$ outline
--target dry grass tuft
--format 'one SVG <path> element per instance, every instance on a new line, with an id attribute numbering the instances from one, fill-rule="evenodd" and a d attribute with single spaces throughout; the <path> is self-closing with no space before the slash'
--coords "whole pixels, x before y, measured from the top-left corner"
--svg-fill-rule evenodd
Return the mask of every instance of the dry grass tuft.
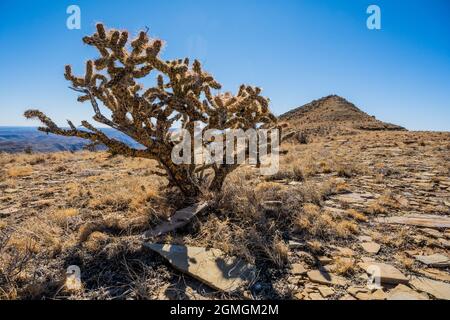
<path id="1" fill-rule="evenodd" d="M 83 247 L 87 249 L 88 251 L 93 252 L 99 251 L 108 241 L 110 237 L 106 234 L 98 231 L 95 231 L 91 233 L 83 244 Z"/>
<path id="2" fill-rule="evenodd" d="M 340 217 L 336 218 L 331 213 L 324 211 L 318 206 L 314 204 L 308 203 L 303 206 L 301 211 L 296 215 L 293 222 L 294 230 L 310 237 L 321 239 L 348 238 L 354 234 L 358 233 L 358 225 L 353 221 L 344 220 Z"/>
<path id="3" fill-rule="evenodd" d="M 61 209 L 56 211 L 52 214 L 49 216 L 50 220 L 61 226 L 63 226 L 67 224 L 67 220 L 78 215 L 79 213 L 78 209 L 73 208 L 70 208 L 66 209 Z"/>
<path id="4" fill-rule="evenodd" d="M 355 272 L 355 268 L 356 264 L 354 259 L 345 257 L 337 257 L 334 261 L 334 265 L 333 272 L 334 272 L 339 275 L 349 276 L 354 274 Z"/>
<path id="5" fill-rule="evenodd" d="M 33 171 L 32 167 L 28 166 L 16 166 L 12 167 L 7 170 L 7 176 L 11 178 L 19 177 L 23 177 L 31 175 L 33 172 Z"/>
<path id="6" fill-rule="evenodd" d="M 271 245 L 269 246 L 264 248 L 265 253 L 268 258 L 270 262 L 274 263 L 277 267 L 281 268 L 285 267 L 288 262 L 289 247 L 288 246 L 281 238 L 280 236 L 276 236 L 273 240 Z"/>
<path id="7" fill-rule="evenodd" d="M 347 211 L 346 209 L 346 214 L 354 219 L 358 221 L 362 221 L 364 222 L 368 221 L 368 218 L 362 213 L 354 209 L 348 209 Z"/>
<path id="8" fill-rule="evenodd" d="M 388 213 L 387 209 L 375 201 L 370 204 L 367 209 L 366 212 L 372 214 L 386 214 Z"/>

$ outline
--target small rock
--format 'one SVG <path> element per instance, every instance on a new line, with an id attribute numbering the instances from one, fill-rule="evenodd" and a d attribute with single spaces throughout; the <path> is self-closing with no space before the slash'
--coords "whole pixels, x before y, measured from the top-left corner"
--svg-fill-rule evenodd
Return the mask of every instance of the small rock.
<path id="1" fill-rule="evenodd" d="M 379 251 L 381 247 L 380 245 L 374 242 L 365 242 L 360 244 L 363 249 L 367 252 L 371 254 L 377 254 Z"/>
<path id="2" fill-rule="evenodd" d="M 250 290 L 245 290 L 242 294 L 243 298 L 246 300 L 253 300 L 254 298 Z"/>
<path id="3" fill-rule="evenodd" d="M 354 297 L 348 294 L 345 295 L 339 298 L 339 300 L 356 300 Z"/>
<path id="4" fill-rule="evenodd" d="M 289 249 L 299 249 L 304 247 L 304 244 L 301 243 L 293 240 L 289 240 L 288 245 Z"/>
<path id="5" fill-rule="evenodd" d="M 413 277 L 410 282 L 411 286 L 417 290 L 425 292 L 437 298 L 437 299 L 441 299 L 450 300 L 450 284 L 444 283 L 446 282 L 437 281 L 422 277 Z"/>
<path id="6" fill-rule="evenodd" d="M 370 293 L 363 292 L 359 292 L 354 296 L 359 300 L 371 300 L 371 296 Z"/>
<path id="7" fill-rule="evenodd" d="M 408 255 L 412 257 L 413 257 L 419 253 L 419 250 L 415 249 L 416 250 L 405 250 L 404 252 Z"/>
<path id="8" fill-rule="evenodd" d="M 368 293 L 369 291 L 369 289 L 368 288 L 360 287 L 352 287 L 354 286 L 347 288 L 347 292 L 353 296 L 355 296 L 359 293 Z"/>
<path id="9" fill-rule="evenodd" d="M 293 285 L 298 285 L 300 278 L 301 277 L 292 277 L 288 278 L 288 283 L 292 284 Z"/>
<path id="10" fill-rule="evenodd" d="M 384 300 L 386 299 L 386 295 L 383 290 L 379 289 L 375 290 L 372 294 L 369 290 L 360 290 L 366 288 L 354 288 L 351 294 L 359 300 Z"/>
<path id="11" fill-rule="evenodd" d="M 437 240 L 439 241 L 439 242 L 444 248 L 449 249 L 450 249 L 450 241 L 447 240 L 443 238 L 441 238 Z"/>
<path id="12" fill-rule="evenodd" d="M 298 293 L 294 294 L 294 298 L 298 300 L 302 300 L 304 299 L 304 295 L 300 292 L 296 292 Z"/>
<path id="13" fill-rule="evenodd" d="M 8 194 L 12 194 L 17 192 L 20 190 L 16 189 L 6 189 L 5 188 L 4 193 Z"/>
<path id="14" fill-rule="evenodd" d="M 307 271 L 303 264 L 299 263 L 293 263 L 291 267 L 291 273 L 294 275 L 302 275 L 306 274 Z"/>
<path id="15" fill-rule="evenodd" d="M 264 201 L 263 204 L 270 206 L 279 206 L 283 204 L 283 202 L 282 201 L 274 200 L 266 200 L 268 201 Z"/>
<path id="16" fill-rule="evenodd" d="M 387 296 L 387 300 L 430 300 L 426 296 L 421 294 L 402 284 L 399 284 L 393 289 L 389 292 Z"/>
<path id="17" fill-rule="evenodd" d="M 375 259 L 371 257 L 367 257 L 363 256 L 362 258 L 361 256 L 361 260 L 364 262 L 368 262 L 367 263 L 371 262 L 375 262 Z"/>
<path id="18" fill-rule="evenodd" d="M 444 255 L 440 254 L 435 254 L 426 256 L 422 255 L 415 255 L 414 258 L 419 261 L 431 267 L 437 267 L 442 268 L 449 267 L 450 265 L 450 258 Z"/>
<path id="19" fill-rule="evenodd" d="M 314 270 L 307 272 L 307 274 L 309 278 L 312 282 L 329 285 L 334 285 L 343 286 L 347 283 L 346 282 L 345 278 L 330 274 L 326 272 L 318 270 Z"/>
<path id="20" fill-rule="evenodd" d="M 396 268 L 390 265 L 384 263 L 368 262 L 362 262 L 357 265 L 368 273 L 372 275 L 379 276 L 382 283 L 388 283 L 392 284 L 403 283 L 408 283 L 408 278 Z M 380 273 L 377 275 L 378 271 Z"/>
<path id="21" fill-rule="evenodd" d="M 324 300 L 324 299 L 320 293 L 314 292 L 309 294 L 309 298 L 312 300 Z"/>
<path id="22" fill-rule="evenodd" d="M 385 300 L 387 297 L 386 293 L 381 289 L 376 289 L 371 295 L 371 300 Z"/>
<path id="23" fill-rule="evenodd" d="M 359 241 L 364 242 L 371 242 L 372 240 L 373 239 L 369 236 L 366 236 L 362 235 L 364 236 L 359 236 L 358 239 Z"/>
<path id="24" fill-rule="evenodd" d="M 430 236 L 436 238 L 440 238 L 442 237 L 442 233 L 437 230 L 429 228 L 424 228 L 419 230 L 421 230 L 421 231 Z"/>
<path id="25" fill-rule="evenodd" d="M 324 256 L 320 256 L 319 258 L 318 256 L 318 260 L 322 265 L 326 265 L 332 262 L 333 260 L 334 259 Z"/>
<path id="26" fill-rule="evenodd" d="M 335 292 L 333 288 L 328 287 L 324 286 L 320 286 L 318 289 L 321 295 L 325 298 L 326 298 L 333 295 Z"/>
<path id="27" fill-rule="evenodd" d="M 430 268 L 426 268 L 424 269 L 420 269 L 416 271 L 419 273 L 420 273 L 425 276 L 436 280 L 446 281 L 450 282 L 450 274 L 446 272 L 436 269 Z"/>

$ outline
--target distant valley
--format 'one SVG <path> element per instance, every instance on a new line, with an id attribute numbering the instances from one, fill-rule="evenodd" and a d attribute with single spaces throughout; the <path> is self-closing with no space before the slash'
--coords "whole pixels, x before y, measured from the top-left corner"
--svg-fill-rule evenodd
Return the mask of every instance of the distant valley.
<path id="1" fill-rule="evenodd" d="M 0 127 L 0 152 L 14 153 L 27 151 L 38 152 L 74 151 L 80 150 L 90 142 L 80 138 L 59 136 L 52 134 L 48 134 L 38 131 L 36 127 Z M 128 137 L 112 129 L 101 129 L 108 135 L 126 143 L 131 146 L 136 147 L 141 146 Z"/>

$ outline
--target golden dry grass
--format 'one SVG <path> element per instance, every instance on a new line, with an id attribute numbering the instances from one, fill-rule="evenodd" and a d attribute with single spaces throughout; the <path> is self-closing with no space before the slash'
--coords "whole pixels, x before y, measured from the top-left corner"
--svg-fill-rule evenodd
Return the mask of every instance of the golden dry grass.
<path id="1" fill-rule="evenodd" d="M 333 215 L 328 212 L 323 210 L 315 204 L 308 203 L 303 206 L 301 211 L 296 215 L 293 222 L 295 230 L 299 231 L 310 236 L 321 239 L 338 238 L 347 238 L 358 232 L 358 226 L 354 221 L 344 220 L 342 217 L 338 218 L 333 217 Z"/>
<path id="2" fill-rule="evenodd" d="M 364 222 L 368 221 L 368 218 L 362 213 L 354 209 L 348 209 L 347 211 L 346 209 L 346 214 L 354 219 L 358 221 L 362 221 Z"/>
<path id="3" fill-rule="evenodd" d="M 67 219 L 77 216 L 79 213 L 78 209 L 72 208 L 68 208 L 66 209 L 61 209 L 57 210 L 52 214 L 50 215 L 49 219 L 57 224 L 61 226 L 63 226 L 67 223 Z"/>
<path id="4" fill-rule="evenodd" d="M 12 178 L 29 176 L 30 175 L 33 173 L 33 170 L 31 166 L 14 166 L 7 169 L 7 173 L 8 177 Z"/>
<path id="5" fill-rule="evenodd" d="M 334 260 L 334 264 L 333 271 L 338 275 L 344 275 L 346 276 L 351 275 L 355 272 L 356 266 L 355 261 L 353 258 L 343 257 L 338 257 Z"/>

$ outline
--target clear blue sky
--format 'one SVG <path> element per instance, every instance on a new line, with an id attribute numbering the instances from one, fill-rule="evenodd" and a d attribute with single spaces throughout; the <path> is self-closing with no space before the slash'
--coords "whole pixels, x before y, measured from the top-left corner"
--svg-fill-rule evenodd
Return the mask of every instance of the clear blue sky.
<path id="1" fill-rule="evenodd" d="M 140 1 L 134 0 L 86 1 L 42 0 L 38 1 L 0 0 L 0 125 L 38 125 L 22 117 L 23 111 L 31 107 L 41 109 L 62 125 L 68 117 L 78 124 L 81 119 L 91 119 L 90 105 L 76 102 L 76 93 L 68 89 L 63 76 L 64 64 L 72 64 L 77 75 L 83 73 L 84 61 L 96 57 L 97 51 L 81 43 L 82 36 L 93 33 L 96 22 L 101 21 L 110 27 L 126 29 L 134 33 L 148 25 L 150 34 L 164 39 L 168 43 L 163 53 L 164 58 L 198 57 L 226 90 L 236 91 L 240 83 L 262 86 L 265 95 L 271 98 L 273 113 L 278 114 L 331 93 L 339 94 L 379 119 L 402 125 L 409 129 L 450 131 L 450 0 L 411 1 L 351 0 L 294 0 L 290 1 L 240 0 L 207 1 L 199 0 Z M 366 26 L 366 9 L 372 3 L 381 7 L 382 30 L 368 30 Z M 81 30 L 67 30 L 66 25 L 66 7 L 75 3 L 81 7 Z"/>

